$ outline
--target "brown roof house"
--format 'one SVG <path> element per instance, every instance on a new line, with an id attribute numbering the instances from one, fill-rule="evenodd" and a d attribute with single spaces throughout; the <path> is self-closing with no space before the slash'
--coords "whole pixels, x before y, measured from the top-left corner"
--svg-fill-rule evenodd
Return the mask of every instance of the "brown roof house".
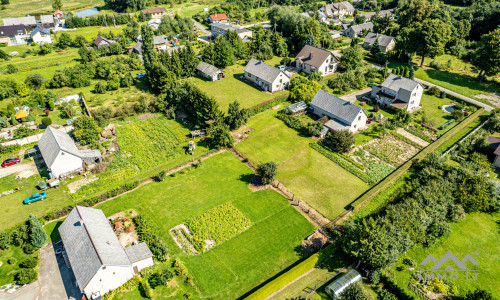
<path id="1" fill-rule="evenodd" d="M 245 66 L 244 71 L 244 75 L 245 79 L 260 87 L 265 91 L 274 92 L 284 90 L 289 84 L 290 80 L 290 76 L 281 70 L 254 58 L 251 58 L 247 65 Z"/>
<path id="2" fill-rule="evenodd" d="M 25 44 L 26 44 L 29 38 L 29 36 L 24 26 L 22 25 L 12 25 L 8 26 L 0 26 L 0 44 L 12 45 Z"/>
<path id="3" fill-rule="evenodd" d="M 144 9 L 140 11 L 144 13 L 145 14 L 150 14 L 152 19 L 160 19 L 164 16 L 166 15 L 166 9 L 164 8 L 151 8 L 149 9 Z"/>
<path id="4" fill-rule="evenodd" d="M 337 68 L 338 61 L 335 57 L 330 51 L 309 45 L 305 45 L 301 51 L 297 55 L 295 59 L 295 67 L 301 71 L 310 74 L 314 72 L 319 72 L 323 76 L 325 76 L 336 72 Z"/>
<path id="5" fill-rule="evenodd" d="M 396 43 L 395 38 L 391 36 L 384 35 L 376 33 L 368 33 L 363 41 L 363 48 L 368 49 L 374 45 L 376 40 L 378 40 L 379 47 L 381 52 L 386 52 L 394 50 Z"/>
<path id="6" fill-rule="evenodd" d="M 115 43 L 116 43 L 116 41 L 108 39 L 105 38 L 99 35 L 94 42 L 94 45 L 97 47 L 108 47 L 110 44 Z"/>

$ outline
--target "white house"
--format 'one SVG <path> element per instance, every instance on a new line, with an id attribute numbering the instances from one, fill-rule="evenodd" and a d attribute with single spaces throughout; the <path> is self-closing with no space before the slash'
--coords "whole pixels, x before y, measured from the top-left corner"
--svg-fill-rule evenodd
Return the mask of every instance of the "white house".
<path id="1" fill-rule="evenodd" d="M 371 22 L 366 22 L 368 23 L 359 24 L 350 26 L 346 29 L 343 32 L 344 35 L 349 37 L 352 38 L 363 36 L 364 32 L 372 32 L 373 30 L 373 23 Z"/>
<path id="2" fill-rule="evenodd" d="M 233 25 L 229 23 L 221 22 L 223 23 L 215 23 L 211 24 L 211 31 L 213 38 L 215 38 L 219 36 L 223 36 L 229 31 L 235 31 L 238 35 L 243 41 L 244 42 L 249 42 L 251 37 L 252 37 L 252 31 L 248 29 L 235 25 Z"/>
<path id="3" fill-rule="evenodd" d="M 376 33 L 368 33 L 364 39 L 363 42 L 363 47 L 366 49 L 370 49 L 375 43 L 375 41 L 378 41 L 380 51 L 382 52 L 386 52 L 394 50 L 396 43 L 395 37 L 380 34 Z"/>
<path id="4" fill-rule="evenodd" d="M 327 4 L 319 9 L 319 11 L 320 15 L 324 15 L 326 17 L 331 17 L 339 19 L 343 19 L 345 16 L 349 16 L 353 14 L 355 10 L 351 3 L 347 1 L 342 2 Z"/>
<path id="5" fill-rule="evenodd" d="M 158 29 L 161 24 L 161 19 L 152 19 L 148 22 L 148 26 L 149 26 L 154 29 L 157 30 L 158 30 Z"/>
<path id="6" fill-rule="evenodd" d="M 39 26 L 37 26 L 34 30 L 30 32 L 30 37 L 32 41 L 39 45 L 47 43 L 53 43 L 53 39 L 52 39 L 50 30 Z"/>
<path id="7" fill-rule="evenodd" d="M 225 78 L 225 75 L 223 70 L 221 70 L 214 66 L 205 62 L 201 61 L 200 61 L 197 67 L 197 71 L 199 76 L 203 77 L 211 81 L 214 81 L 219 80 Z"/>
<path id="8" fill-rule="evenodd" d="M 228 18 L 226 14 L 224 13 L 220 14 L 218 14 L 210 15 L 207 19 L 208 22 L 211 23 L 220 23 L 227 22 L 228 20 Z"/>
<path id="9" fill-rule="evenodd" d="M 70 265 L 76 279 L 77 284 L 83 294 L 89 299 L 94 299 L 113 289 L 118 288 L 144 268 L 154 264 L 152 253 L 146 244 L 142 243 L 123 248 L 105 216 L 102 210 L 80 206 L 75 206 L 58 230 Z"/>
<path id="10" fill-rule="evenodd" d="M 411 111 L 419 106 L 424 89 L 422 85 L 416 81 L 399 75 L 390 74 L 382 84 L 372 87 L 371 98 L 381 105 L 386 107 L 390 107 L 400 109 L 404 108 L 408 111 Z"/>
<path id="11" fill-rule="evenodd" d="M 334 73 L 337 69 L 338 61 L 335 57 L 330 51 L 309 45 L 305 45 L 302 49 L 297 55 L 295 59 L 295 67 L 301 71 L 310 74 L 314 72 L 320 72 L 321 75 L 324 76 Z"/>
<path id="12" fill-rule="evenodd" d="M 284 90 L 289 84 L 290 80 L 290 76 L 283 71 L 279 69 L 269 65 L 257 59 L 251 58 L 247 65 L 245 66 L 244 71 L 244 75 L 245 79 L 260 87 L 265 91 L 274 92 Z"/>
<path id="13" fill-rule="evenodd" d="M 58 177 L 65 176 L 85 170 L 90 166 L 102 160 L 101 153 L 97 150 L 79 150 L 71 137 L 66 133 L 49 126 L 45 131 L 38 143 L 39 148 L 46 165 L 53 177 Z"/>
<path id="14" fill-rule="evenodd" d="M 322 90 L 319 90 L 311 102 L 310 107 L 313 113 L 319 117 L 328 117 L 330 120 L 324 124 L 325 129 L 324 134 L 329 130 L 348 130 L 351 132 L 355 132 L 363 129 L 366 127 L 367 115 L 364 109 L 350 102 L 328 93 Z"/>
<path id="15" fill-rule="evenodd" d="M 0 26 L 0 44 L 13 45 L 26 44 L 29 38 L 29 36 L 24 26 L 22 25 L 11 25 L 9 26 Z"/>

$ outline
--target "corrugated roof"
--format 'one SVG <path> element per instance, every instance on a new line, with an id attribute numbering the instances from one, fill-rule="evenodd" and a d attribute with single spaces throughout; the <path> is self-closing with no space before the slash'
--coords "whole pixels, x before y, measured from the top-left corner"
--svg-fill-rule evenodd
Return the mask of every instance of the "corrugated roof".
<path id="1" fill-rule="evenodd" d="M 148 258 L 153 257 L 153 255 L 146 243 L 143 242 L 136 245 L 133 245 L 128 247 L 124 249 L 126 254 L 128 257 L 131 263 L 134 263 Z"/>
<path id="2" fill-rule="evenodd" d="M 28 25 L 32 26 L 37 24 L 34 16 L 25 16 L 27 17 L 8 18 L 1 19 L 3 20 L 3 22 L 4 26 L 17 25 Z"/>
<path id="3" fill-rule="evenodd" d="M 330 51 L 309 45 L 305 45 L 302 49 L 297 55 L 295 59 L 301 61 L 314 67 L 319 68 L 325 61 L 331 55 L 333 55 Z"/>
<path id="4" fill-rule="evenodd" d="M 220 72 L 221 72 L 221 70 L 214 66 L 205 62 L 201 61 L 200 61 L 197 67 L 197 70 L 205 74 L 212 76 Z"/>
<path id="5" fill-rule="evenodd" d="M 385 47 L 387 47 L 394 39 L 394 37 L 380 34 L 376 33 L 368 33 L 363 41 L 365 43 L 369 43 L 367 44 L 372 45 L 374 44 L 376 39 L 378 39 L 379 45 Z"/>
<path id="6" fill-rule="evenodd" d="M 366 112 L 360 107 L 345 100 L 321 90 L 319 90 L 311 102 L 311 107 L 315 108 L 316 107 L 321 109 L 329 113 L 337 119 L 347 124 L 348 125 L 352 124 L 360 112 L 361 110 L 366 116 Z"/>
<path id="7" fill-rule="evenodd" d="M 168 40 L 167 36 L 163 35 L 159 35 L 161 36 L 155 36 L 153 37 L 153 41 L 155 45 L 163 44 L 167 42 L 168 42 Z"/>
<path id="8" fill-rule="evenodd" d="M 104 265 L 120 265 L 124 266 L 132 264 L 111 227 L 102 210 L 87 207 L 75 206 L 66 219 L 59 228 L 59 232 L 72 269 L 77 281 L 79 288 L 83 290 L 100 268 Z"/>
<path id="9" fill-rule="evenodd" d="M 43 158 L 48 168 L 52 168 L 51 167 L 60 151 L 63 151 L 74 155 L 80 157 L 80 153 L 73 140 L 69 135 L 61 131 L 49 126 L 45 131 L 38 143 L 39 148 Z"/>
<path id="10" fill-rule="evenodd" d="M 405 90 L 410 92 L 411 93 L 419 83 L 416 81 L 404 77 L 400 75 L 398 75 L 390 74 L 386 79 L 381 85 L 383 87 L 387 88 L 396 92 L 398 92 L 401 90 Z"/>
<path id="11" fill-rule="evenodd" d="M 268 82 L 274 82 L 274 80 L 283 72 L 279 69 L 274 67 L 254 58 L 251 58 L 247 65 L 245 66 L 244 71 Z M 287 76 L 284 72 L 285 76 Z"/>
<path id="12" fill-rule="evenodd" d="M 54 16 L 52 15 L 41 15 L 40 18 L 41 23 L 44 24 L 51 24 L 55 23 L 54 20 Z"/>

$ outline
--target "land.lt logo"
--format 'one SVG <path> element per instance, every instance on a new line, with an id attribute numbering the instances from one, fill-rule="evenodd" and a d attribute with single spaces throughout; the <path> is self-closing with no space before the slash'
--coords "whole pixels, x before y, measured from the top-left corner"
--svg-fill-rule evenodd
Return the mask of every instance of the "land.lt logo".
<path id="1" fill-rule="evenodd" d="M 470 254 L 465 255 L 465 257 L 461 260 L 451 251 L 449 251 L 444 255 L 438 261 L 433 254 L 429 254 L 420 264 L 422 266 L 428 264 L 431 260 L 434 264 L 430 269 L 426 270 L 417 270 L 420 279 L 431 280 L 437 277 L 437 279 L 466 280 L 477 280 L 477 275 L 480 273 L 472 273 L 480 270 L 472 270 L 467 267 L 465 263 L 469 262 L 473 265 L 480 265 Z M 463 271 L 465 273 L 456 273 L 459 271 Z M 424 273 L 424 276 L 421 274 Z"/>

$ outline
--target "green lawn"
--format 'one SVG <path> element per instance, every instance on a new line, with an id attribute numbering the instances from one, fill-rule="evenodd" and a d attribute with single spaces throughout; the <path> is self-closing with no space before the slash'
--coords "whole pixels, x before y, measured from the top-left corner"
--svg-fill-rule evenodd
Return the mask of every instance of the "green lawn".
<path id="1" fill-rule="evenodd" d="M 197 76 L 189 79 L 188 80 L 193 83 L 210 96 L 215 98 L 223 111 L 227 111 L 228 104 L 237 100 L 243 107 L 248 108 L 288 93 L 287 91 L 283 91 L 274 93 L 265 92 L 258 87 L 240 78 L 244 73 L 243 70 L 245 66 L 244 62 L 240 62 L 224 69 L 226 78 L 218 81 L 212 82 Z M 277 57 L 265 62 L 271 65 L 277 65 L 282 58 Z"/>
<path id="2" fill-rule="evenodd" d="M 434 126 L 438 129 L 442 125 L 448 121 L 452 119 L 451 114 L 443 111 L 441 106 L 453 103 L 453 101 L 447 98 L 441 98 L 428 94 L 424 92 L 422 96 L 420 105 L 423 107 L 422 110 L 430 120 L 432 120 Z M 444 132 L 452 128 L 454 126 L 450 126 L 442 131 Z"/>
<path id="3" fill-rule="evenodd" d="M 83 36 L 88 40 L 86 41 L 91 42 L 95 40 L 100 33 L 108 33 L 112 32 L 116 35 L 121 32 L 126 25 L 118 25 L 115 27 L 111 26 L 107 27 L 94 26 L 77 28 L 77 30 L 71 31 L 64 31 L 67 33 L 74 39 L 75 37 L 79 35 Z M 58 37 L 60 34 L 62 33 L 58 33 Z"/>
<path id="4" fill-rule="evenodd" d="M 238 144 L 237 148 L 249 158 L 253 163 L 260 163 L 270 161 L 276 162 L 279 166 L 277 178 L 293 193 L 297 195 L 299 199 L 306 202 L 329 219 L 333 219 L 343 212 L 346 206 L 368 189 L 368 185 L 341 167 L 308 146 L 313 140 L 312 138 L 300 136 L 295 130 L 289 128 L 281 121 L 274 117 L 277 111 L 268 110 L 250 119 L 247 126 L 255 129 L 248 139 Z"/>
<path id="5" fill-rule="evenodd" d="M 7 8 L 4 10 L 0 10 L 0 18 L 15 17 L 23 17 L 27 15 L 27 14 L 32 15 L 43 14 L 41 13 L 52 14 L 54 11 L 50 1 L 42 0 L 10 0 L 10 4 L 4 6 Z M 83 7 L 87 6 L 89 7 L 103 5 L 105 1 L 99 0 L 69 0 L 63 2 L 63 11 L 74 8 L 79 7 Z"/>
<path id="6" fill-rule="evenodd" d="M 32 254 L 28 255 L 23 252 L 23 251 L 20 247 L 16 247 L 11 245 L 9 249 L 4 250 L 0 250 L 0 262 L 3 262 L 3 264 L 0 268 L 0 286 L 11 283 L 14 283 L 14 277 L 18 270 L 20 270 L 19 264 L 21 263 L 29 257 L 38 255 L 39 249 Z M 8 263 L 8 258 L 15 257 L 16 262 L 12 265 Z"/>
<path id="7" fill-rule="evenodd" d="M 193 275 L 195 284 L 200 293 L 194 297 L 215 298 L 236 298 L 242 295 L 299 259 L 301 254 L 297 252 L 296 248 L 306 236 L 315 228 L 281 196 L 272 189 L 253 193 L 248 187 L 248 180 L 253 176 L 253 172 L 230 153 L 223 153 L 206 160 L 200 168 L 191 168 L 185 172 L 169 177 L 163 182 L 157 182 L 146 185 L 135 191 L 98 206 L 107 215 L 133 208 L 141 214 L 146 214 L 155 221 L 174 255 L 178 256 L 186 263 L 189 273 Z M 168 234 L 169 229 L 189 219 L 199 215 L 223 203 L 230 203 L 252 221 L 251 227 L 242 233 L 203 254 L 195 256 L 188 256 L 181 251 Z M 126 297 L 129 293 L 124 293 L 120 298 L 132 298 L 138 293 L 130 293 L 131 297 Z"/>
<path id="8" fill-rule="evenodd" d="M 500 295 L 500 285 L 498 285 L 498 278 L 500 275 L 500 269 L 498 268 L 500 241 L 498 238 L 498 226 L 500 219 L 498 214 L 491 214 L 478 213 L 467 215 L 465 220 L 460 222 L 451 224 L 452 233 L 440 239 L 434 246 L 427 248 L 419 245 L 415 247 L 407 253 L 407 256 L 419 263 L 431 253 L 438 259 L 451 250 L 460 260 L 469 253 L 480 265 L 465 264 L 472 270 L 479 270 L 477 280 L 465 280 L 463 272 L 459 272 L 461 280 L 451 280 L 451 283 L 457 286 L 461 297 L 468 291 L 478 288 L 489 290 L 494 295 Z M 413 294 L 407 286 L 412 272 L 405 269 L 402 271 L 390 270 L 393 275 L 393 280 L 398 283 L 398 286 L 409 294 Z M 429 269 L 432 263 L 422 266 L 417 266 L 416 269 Z M 469 273 L 469 279 L 475 276 Z"/>

